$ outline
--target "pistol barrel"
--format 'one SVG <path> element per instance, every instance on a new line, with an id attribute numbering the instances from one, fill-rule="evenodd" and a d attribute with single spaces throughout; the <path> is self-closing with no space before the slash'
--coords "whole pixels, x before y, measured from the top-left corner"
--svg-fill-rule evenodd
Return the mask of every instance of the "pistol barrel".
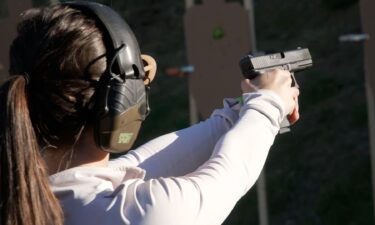
<path id="1" fill-rule="evenodd" d="M 271 54 L 260 56 L 255 57 L 251 55 L 246 56 L 240 60 L 240 67 L 243 74 L 246 78 L 253 79 L 259 74 L 271 69 L 286 69 L 290 71 L 290 72 L 294 72 L 302 70 L 312 66 L 312 58 L 310 53 L 308 49 L 304 48 L 305 49 L 300 49 Z"/>

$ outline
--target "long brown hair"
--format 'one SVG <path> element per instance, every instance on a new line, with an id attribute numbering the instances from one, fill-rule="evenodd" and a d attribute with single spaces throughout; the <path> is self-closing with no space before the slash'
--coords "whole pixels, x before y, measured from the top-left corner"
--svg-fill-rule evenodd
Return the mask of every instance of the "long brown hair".
<path id="1" fill-rule="evenodd" d="M 65 6 L 57 5 L 49 7 L 29 10 L 22 14 L 23 20 L 18 27 L 18 35 L 12 44 L 10 52 L 10 79 L 1 86 L 0 91 L 0 219 L 1 225 L 63 225 L 63 219 L 61 207 L 50 189 L 48 175 L 41 151 L 45 146 L 54 146 L 58 147 L 72 145 L 82 127 L 87 121 L 90 109 L 89 105 L 95 90 L 95 83 L 104 71 L 106 66 L 105 47 L 103 43 L 103 36 L 94 20 L 86 16 L 79 11 Z"/>

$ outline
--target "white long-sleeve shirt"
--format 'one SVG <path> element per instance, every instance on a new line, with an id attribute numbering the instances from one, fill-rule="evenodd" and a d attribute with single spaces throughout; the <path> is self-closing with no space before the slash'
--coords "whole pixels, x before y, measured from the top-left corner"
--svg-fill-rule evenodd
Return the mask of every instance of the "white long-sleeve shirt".
<path id="1" fill-rule="evenodd" d="M 255 182 L 261 171 L 275 136 L 279 130 L 282 119 L 286 116 L 282 101 L 276 94 L 270 91 L 262 90 L 255 93 L 244 94 L 244 104 L 238 114 L 226 105 L 223 109 L 215 110 L 212 116 L 205 121 L 186 129 L 164 135 L 149 142 L 123 156 L 109 162 L 108 167 L 80 167 L 72 168 L 50 176 L 50 180 L 53 191 L 62 204 L 65 216 L 65 225 L 118 225 L 122 224 L 143 225 L 217 225 L 223 222 L 239 199 L 246 193 Z"/>

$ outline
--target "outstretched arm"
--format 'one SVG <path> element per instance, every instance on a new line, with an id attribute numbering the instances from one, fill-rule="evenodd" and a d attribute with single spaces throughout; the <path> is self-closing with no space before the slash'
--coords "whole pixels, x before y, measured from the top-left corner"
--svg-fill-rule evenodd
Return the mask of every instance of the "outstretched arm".
<path id="1" fill-rule="evenodd" d="M 129 185 L 126 190 L 126 194 L 131 194 L 136 197 L 136 203 L 123 212 L 132 220 L 144 225 L 151 224 L 156 221 L 161 224 L 220 224 L 232 210 L 235 204 L 250 188 L 254 184 L 260 173 L 265 162 L 269 150 L 280 127 L 280 123 L 287 115 L 292 113 L 296 106 L 295 100 L 298 95 L 298 90 L 291 88 L 287 74 L 280 72 L 275 73 L 285 78 L 280 80 L 276 79 L 276 87 L 271 87 L 271 90 L 261 90 L 251 94 L 244 94 L 245 104 L 240 111 L 240 118 L 233 128 L 220 138 L 210 159 L 193 172 L 184 176 L 153 179 L 147 181 L 139 180 Z M 283 86 L 280 90 L 278 86 Z"/>
<path id="2" fill-rule="evenodd" d="M 150 141 L 147 143 L 119 158 L 110 162 L 111 166 L 122 165 L 137 166 L 146 170 L 146 179 L 173 176 L 180 176 L 192 172 L 205 162 L 211 155 L 216 143 L 222 135 L 226 133 L 234 124 L 238 118 L 238 112 L 229 107 L 228 103 L 230 99 L 224 101 L 224 108 L 215 110 L 209 119 L 192 126 L 188 128 L 167 134 Z"/>

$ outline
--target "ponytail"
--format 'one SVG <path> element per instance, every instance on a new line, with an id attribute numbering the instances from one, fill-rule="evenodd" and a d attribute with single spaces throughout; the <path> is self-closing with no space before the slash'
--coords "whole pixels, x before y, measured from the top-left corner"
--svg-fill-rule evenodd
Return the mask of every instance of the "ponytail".
<path id="1" fill-rule="evenodd" d="M 1 208 L 0 221 L 0 225 L 63 225 L 63 219 L 61 207 L 51 190 L 49 185 L 48 174 L 43 160 L 41 156 L 40 151 L 29 113 L 26 90 L 27 90 L 26 80 L 23 76 L 15 75 L 0 87 L 0 210 Z"/>

